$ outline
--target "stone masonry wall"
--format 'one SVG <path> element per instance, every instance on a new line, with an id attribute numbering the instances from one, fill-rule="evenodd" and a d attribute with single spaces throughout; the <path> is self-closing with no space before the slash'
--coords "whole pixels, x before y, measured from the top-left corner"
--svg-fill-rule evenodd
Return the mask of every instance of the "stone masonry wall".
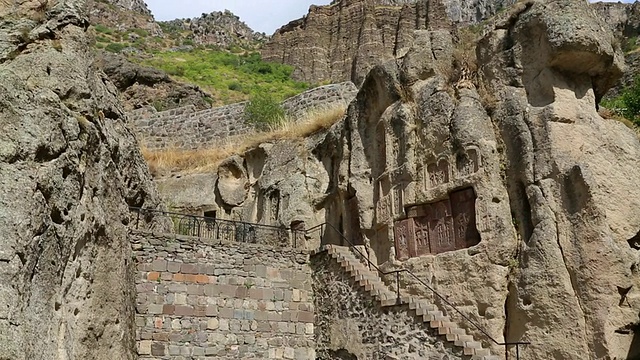
<path id="1" fill-rule="evenodd" d="M 378 301 L 365 294 L 360 285 L 353 282 L 336 262 L 324 252 L 316 255 L 310 260 L 313 271 L 313 284 L 316 313 L 315 331 L 316 339 L 316 351 L 318 359 L 363 359 L 380 360 L 384 359 L 413 360 L 425 359 L 434 360 L 451 360 L 464 358 L 460 349 L 455 349 L 439 339 L 437 333 L 425 323 L 416 320 L 414 311 L 409 309 L 408 304 L 381 308 Z"/>
<path id="2" fill-rule="evenodd" d="M 140 360 L 161 359 L 243 359 L 248 358 L 271 359 L 315 359 L 314 318 L 311 272 L 308 253 L 295 249 L 277 248 L 253 244 L 223 242 L 170 235 L 161 235 L 132 231 L 130 237 L 137 265 L 136 279 L 137 297 L 136 311 L 137 347 Z"/>
<path id="3" fill-rule="evenodd" d="M 244 122 L 244 108 L 246 103 L 238 103 L 222 107 L 198 111 L 192 106 L 160 112 L 156 112 L 154 108 L 148 108 L 137 110 L 129 114 L 130 120 L 136 133 L 142 144 L 146 149 L 157 150 L 170 148 L 187 149 L 194 149 L 210 147 L 230 137 L 245 134 L 253 130 L 252 126 Z M 310 90 L 286 100 L 282 105 L 289 119 L 299 119 L 308 113 L 320 108 L 326 108 L 342 104 L 348 104 L 354 99 L 358 90 L 354 84 L 350 82 L 327 85 Z"/>

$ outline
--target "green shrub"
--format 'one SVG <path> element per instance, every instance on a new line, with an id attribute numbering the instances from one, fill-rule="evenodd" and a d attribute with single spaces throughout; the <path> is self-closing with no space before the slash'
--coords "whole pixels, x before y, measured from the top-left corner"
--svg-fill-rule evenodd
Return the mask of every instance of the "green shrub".
<path id="1" fill-rule="evenodd" d="M 640 76 L 637 76 L 632 85 L 624 89 L 618 97 L 611 99 L 606 99 L 601 102 L 603 106 L 623 116 L 633 122 L 636 126 L 640 126 Z"/>
<path id="2" fill-rule="evenodd" d="M 105 34 L 113 34 L 114 32 L 114 30 L 107 27 L 103 25 L 99 24 L 98 24 L 94 27 L 97 32 Z"/>
<path id="3" fill-rule="evenodd" d="M 131 29 L 130 31 L 136 34 L 141 37 L 146 37 L 150 34 L 149 33 L 148 31 L 143 29 L 135 28 L 136 29 Z"/>
<path id="4" fill-rule="evenodd" d="M 105 48 L 105 50 L 110 52 L 117 53 L 121 52 L 122 50 L 128 46 L 128 44 L 118 43 L 109 43 Z"/>
<path id="5" fill-rule="evenodd" d="M 260 129 L 265 129 L 270 126 L 274 126 L 282 122 L 285 114 L 284 110 L 278 101 L 270 93 L 264 92 L 262 93 L 257 93 L 252 96 L 245 108 L 245 121 L 255 126 Z"/>
<path id="6" fill-rule="evenodd" d="M 181 66 L 177 66 L 169 69 L 165 71 L 170 75 L 177 76 L 184 76 L 185 74 L 185 68 Z"/>
<path id="7" fill-rule="evenodd" d="M 237 91 L 242 92 L 243 90 L 243 88 L 241 84 L 237 82 L 233 82 L 228 85 L 228 89 L 232 91 Z"/>

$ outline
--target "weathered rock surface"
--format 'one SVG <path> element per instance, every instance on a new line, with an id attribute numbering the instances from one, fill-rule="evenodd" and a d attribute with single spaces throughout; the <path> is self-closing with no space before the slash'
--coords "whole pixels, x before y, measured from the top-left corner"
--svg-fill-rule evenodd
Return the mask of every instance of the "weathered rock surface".
<path id="1" fill-rule="evenodd" d="M 182 31 L 187 31 L 192 32 L 186 37 L 198 45 L 213 46 L 227 49 L 233 47 L 250 48 L 254 48 L 269 38 L 265 34 L 256 32 L 239 19 L 240 18 L 227 10 L 222 12 L 217 11 L 190 19 L 179 19 L 163 22 L 165 26 Z"/>
<path id="2" fill-rule="evenodd" d="M 637 329 L 640 310 L 639 242 L 640 224 L 640 189 L 634 181 L 640 176 L 640 142 L 636 133 L 617 121 L 602 119 L 596 112 L 596 103 L 622 74 L 622 55 L 610 31 L 585 2 L 574 0 L 521 2 L 500 16 L 475 48 L 442 30 L 423 30 L 410 34 L 416 46 L 407 49 L 399 59 L 372 68 L 344 119 L 326 133 L 307 140 L 298 151 L 285 143 L 268 144 L 245 155 L 249 194 L 242 205 L 225 210 L 237 218 L 286 225 L 302 220 L 307 228 L 326 221 L 342 231 L 351 242 L 364 246 L 370 257 L 386 268 L 408 267 L 499 341 L 530 341 L 531 345 L 519 348 L 521 359 L 617 359 L 640 357 Z M 446 307 L 428 290 L 405 278 L 402 287 Z M 490 346 L 488 339 L 450 310 L 448 315 Z M 327 232 L 322 241 L 339 243 L 343 241 Z M 328 6 L 311 12 L 337 11 Z M 504 348 L 495 347 L 493 353 L 504 354 Z M 478 73 L 472 64 L 477 57 Z M 306 214 L 297 219 L 292 213 Z"/>
<path id="3" fill-rule="evenodd" d="M 133 136 L 125 124 L 123 110 L 117 100 L 117 90 L 94 64 L 86 31 L 89 23 L 85 14 L 85 0 L 44 1 L 0 1 L 0 168 L 0 359 L 135 359 L 134 298 L 130 245 L 127 239 L 128 206 L 158 207 L 159 199 Z"/>
<path id="4" fill-rule="evenodd" d="M 626 68 L 623 76 L 607 94 L 607 97 L 615 97 L 627 86 L 632 84 L 640 69 L 640 52 L 637 51 L 640 45 L 637 41 L 637 38 L 640 33 L 640 3 L 636 2 L 632 3 L 619 3 L 598 2 L 590 5 L 596 12 L 614 32 L 614 34 L 626 53 L 625 56 Z"/>
<path id="5" fill-rule="evenodd" d="M 450 27 L 453 22 L 477 22 L 494 14 L 501 8 L 514 2 L 510 0 L 492 1 L 451 1 L 429 0 L 395 1 L 381 0 L 339 0 L 327 6 L 311 6 L 309 12 L 304 18 L 293 21 L 279 29 L 265 45 L 261 51 L 263 58 L 268 61 L 280 62 L 294 66 L 294 79 L 315 83 L 326 81 L 337 82 L 350 80 L 359 86 L 368 72 L 375 66 L 404 54 L 413 41 L 413 31 L 424 29 L 445 29 Z"/>
<path id="6" fill-rule="evenodd" d="M 101 51 L 98 55 L 103 70 L 108 76 L 110 81 L 115 84 L 120 94 L 127 112 L 149 106 L 153 106 L 161 110 L 167 110 L 179 107 L 192 106 L 199 110 L 210 108 L 211 96 L 195 85 L 181 83 L 172 79 L 162 70 L 135 64 L 127 60 L 124 56 Z"/>
<path id="7" fill-rule="evenodd" d="M 92 25 L 100 24 L 119 31 L 126 31 L 132 29 L 144 29 L 154 36 L 164 36 L 160 27 L 155 21 L 151 12 L 142 0 L 88 0 L 89 20 Z"/>

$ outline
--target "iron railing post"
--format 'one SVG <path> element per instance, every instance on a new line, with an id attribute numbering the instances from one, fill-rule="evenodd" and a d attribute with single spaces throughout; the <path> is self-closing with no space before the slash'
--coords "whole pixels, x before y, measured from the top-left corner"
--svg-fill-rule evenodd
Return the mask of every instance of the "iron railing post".
<path id="1" fill-rule="evenodd" d="M 399 276 L 400 272 L 398 271 L 396 271 L 396 285 L 397 297 L 396 301 L 397 305 L 399 305 L 401 304 L 400 287 L 399 280 Z"/>

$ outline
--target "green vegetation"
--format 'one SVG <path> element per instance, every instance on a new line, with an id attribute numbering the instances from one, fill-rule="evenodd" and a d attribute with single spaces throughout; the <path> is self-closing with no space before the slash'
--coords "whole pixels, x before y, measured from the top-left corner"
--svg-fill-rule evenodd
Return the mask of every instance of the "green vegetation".
<path id="1" fill-rule="evenodd" d="M 625 88 L 618 97 L 611 99 L 603 99 L 601 103 L 605 108 L 613 111 L 631 121 L 636 127 L 640 127 L 640 76 L 635 78 L 634 83 L 630 86 Z"/>
<path id="2" fill-rule="evenodd" d="M 277 126 L 284 121 L 285 112 L 278 100 L 273 97 L 270 93 L 263 92 L 254 94 L 245 108 L 245 121 L 255 126 L 260 129 L 266 129 Z"/>
<path id="3" fill-rule="evenodd" d="M 209 50 L 200 48 L 192 51 L 165 51 L 155 53 L 152 59 L 130 59 L 142 64 L 163 70 L 181 81 L 195 84 L 214 95 L 218 105 L 247 100 L 251 94 L 268 94 L 277 102 L 308 89 L 308 84 L 291 80 L 292 67 L 280 64 L 263 62 L 258 53 L 251 53 L 235 54 L 224 51 Z"/>
<path id="4" fill-rule="evenodd" d="M 637 41 L 638 40 L 637 35 L 633 37 L 627 38 L 624 42 L 623 47 L 623 51 L 626 53 L 632 52 L 638 49 L 639 45 Z"/>
<path id="5" fill-rule="evenodd" d="M 96 31 L 96 32 L 104 34 L 110 34 L 108 35 L 114 34 L 114 30 L 107 27 L 103 25 L 99 24 L 98 24 L 94 27 Z"/>
<path id="6" fill-rule="evenodd" d="M 105 50 L 108 51 L 115 53 L 117 53 L 121 52 L 124 48 L 128 47 L 128 44 L 124 43 L 108 43 L 110 44 L 106 45 Z"/>

